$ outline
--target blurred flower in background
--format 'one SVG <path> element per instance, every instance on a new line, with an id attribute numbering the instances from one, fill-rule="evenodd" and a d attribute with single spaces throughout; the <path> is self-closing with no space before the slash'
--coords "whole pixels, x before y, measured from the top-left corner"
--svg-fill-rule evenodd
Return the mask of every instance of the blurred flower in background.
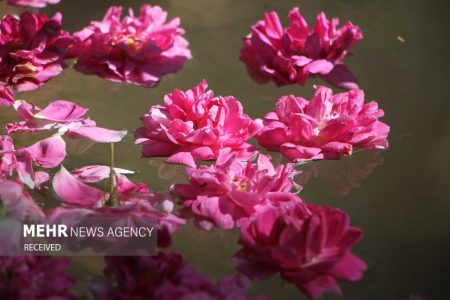
<path id="1" fill-rule="evenodd" d="M 58 258 L 43 256 L 25 256 L 23 257 L 13 256 L 11 257 L 0 257 L 0 298 L 7 300 L 55 299 L 62 300 L 72 300 L 76 299 L 69 291 L 75 284 L 75 280 L 65 272 L 69 265 L 69 260 L 65 258 Z"/>
<path id="2" fill-rule="evenodd" d="M 169 253 L 160 252 L 157 256 L 147 257 L 106 257 L 106 267 L 104 271 L 109 280 L 109 282 L 93 284 L 92 289 L 98 299 L 128 299 L 138 300 L 143 299 L 166 300 L 197 299 L 233 300 L 266 299 L 262 297 L 255 298 L 246 296 L 244 292 L 249 285 L 250 281 L 244 277 L 237 275 L 225 277 L 217 282 L 213 282 L 208 276 L 195 270 L 192 266 L 189 265 L 181 255 L 173 252 Z"/>
<path id="3" fill-rule="evenodd" d="M 60 0 L 7 0 L 7 4 L 20 7 L 24 6 L 28 6 L 38 8 L 42 8 L 47 6 L 47 4 L 56 4 L 60 2 Z"/>
<path id="4" fill-rule="evenodd" d="M 20 91 L 32 90 L 37 88 L 54 77 L 60 74 L 65 65 L 64 58 L 67 48 L 72 41 L 71 35 L 61 29 L 62 14 L 57 13 L 50 19 L 44 14 L 33 14 L 26 11 L 19 16 L 7 15 L 0 21 L 0 80 L 1 84 L 11 86 Z"/>

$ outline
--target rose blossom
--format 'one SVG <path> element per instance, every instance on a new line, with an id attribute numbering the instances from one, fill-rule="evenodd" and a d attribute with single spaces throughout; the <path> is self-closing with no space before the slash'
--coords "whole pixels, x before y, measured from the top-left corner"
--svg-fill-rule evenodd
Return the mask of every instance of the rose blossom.
<path id="1" fill-rule="evenodd" d="M 268 113 L 263 119 L 264 128 L 257 137 L 258 143 L 269 150 L 278 151 L 291 161 L 295 162 L 320 159 L 339 159 L 342 155 L 351 155 L 353 147 L 372 149 L 386 149 L 388 145 L 387 138 L 389 130 L 389 126 L 377 120 L 385 114 L 375 101 L 364 103 L 364 93 L 361 89 L 333 95 L 331 89 L 318 86 L 315 94 L 310 101 L 300 97 L 290 96 L 283 96 L 277 101 L 275 111 Z"/>
<path id="2" fill-rule="evenodd" d="M 289 193 L 293 186 L 293 178 L 296 173 L 292 164 L 280 165 L 274 167 L 270 161 L 270 157 L 259 154 L 253 162 L 253 158 L 241 159 L 234 153 L 221 152 L 214 166 L 201 166 L 197 168 L 187 168 L 187 173 L 189 180 L 189 184 L 176 184 L 174 188 L 175 194 L 180 198 L 188 213 L 194 215 L 198 225 L 204 229 L 209 229 L 213 225 L 226 229 L 233 228 L 235 223 L 239 224 L 247 218 L 265 209 L 269 206 L 279 205 L 290 206 L 302 201 Z"/>
<path id="3" fill-rule="evenodd" d="M 158 6 L 152 6 L 145 4 L 140 8 L 140 17 L 135 17 L 132 9 L 129 10 L 128 15 L 121 19 L 122 8 L 115 6 L 110 8 L 101 22 L 96 21 L 84 29 L 74 34 L 75 40 L 70 50 L 69 57 L 76 57 L 77 61 L 74 67 L 77 71 L 87 74 L 95 74 L 103 78 L 116 82 L 126 82 L 147 87 L 153 87 L 158 83 L 163 75 L 176 72 L 181 69 L 184 63 L 192 57 L 188 47 L 188 43 L 182 36 L 185 32 L 180 26 L 179 17 L 166 23 L 167 13 Z"/>
<path id="4" fill-rule="evenodd" d="M 246 142 L 259 131 L 260 125 L 251 119 L 248 115 L 244 114 L 241 103 L 232 96 L 223 97 L 214 95 L 212 91 L 206 91 L 207 85 L 206 81 L 202 81 L 199 85 L 185 92 L 177 89 L 164 97 L 164 105 L 155 105 L 151 107 L 148 113 L 141 117 L 144 126 L 137 129 L 135 133 L 136 143 L 142 145 L 142 156 L 147 157 L 168 157 L 167 162 L 184 164 L 193 167 L 196 160 L 212 160 L 218 157 L 220 149 L 228 149 L 234 151 L 240 151 L 243 156 L 252 147 Z"/>
<path id="5" fill-rule="evenodd" d="M 316 24 L 311 30 L 301 14 L 298 8 L 294 8 L 289 12 L 290 26 L 284 29 L 276 12 L 266 13 L 264 19 L 252 26 L 250 35 L 244 38 L 240 58 L 246 64 L 248 72 L 257 82 L 264 83 L 273 80 L 278 86 L 297 83 L 303 86 L 310 76 L 319 76 L 328 82 L 342 88 L 351 89 L 357 88 L 356 79 L 349 69 L 342 62 L 349 53 L 348 49 L 364 37 L 359 28 L 348 21 L 338 29 L 339 19 L 335 18 L 328 20 L 323 12 L 317 16 Z"/>
<path id="6" fill-rule="evenodd" d="M 349 218 L 347 214 L 338 209 L 310 204 L 302 204 L 289 209 L 269 209 L 257 215 L 241 227 L 241 234 L 239 243 L 244 247 L 234 255 L 239 270 L 252 278 L 263 278 L 279 272 L 282 278 L 294 284 L 310 297 L 317 298 L 326 291 L 341 292 L 335 279 L 353 281 L 361 279 L 363 272 L 366 268 L 366 264 L 350 252 L 350 248 L 362 238 L 362 229 L 349 226 Z"/>
<path id="7" fill-rule="evenodd" d="M 0 274 L 2 274 L 2 280 L 0 280 L 0 299 L 15 299 L 19 300 L 32 299 L 48 299 L 69 300 L 76 299 L 69 291 L 75 284 L 75 280 L 65 272 L 70 263 L 69 259 L 43 256 L 25 256 L 23 257 L 15 256 L 0 257 Z"/>
<path id="8" fill-rule="evenodd" d="M 61 29 L 61 23 L 62 15 L 58 12 L 50 19 L 44 14 L 34 14 L 27 12 L 23 12 L 20 17 L 9 15 L 5 16 L 0 22 L 0 81 L 5 85 L 9 85 L 14 87 L 19 91 L 25 91 L 35 89 L 60 73 L 65 66 L 63 59 L 67 49 L 73 38 L 66 32 Z"/>
<path id="9" fill-rule="evenodd" d="M 23 6 L 27 6 L 39 8 L 42 8 L 47 6 L 47 4 L 56 4 L 60 2 L 60 0 L 7 0 L 7 3 L 10 5 L 22 7 Z"/>
<path id="10" fill-rule="evenodd" d="M 110 256 L 106 258 L 106 267 L 104 272 L 108 279 L 106 283 L 96 283 L 94 286 L 96 291 L 95 298 L 104 299 L 141 300 L 147 299 L 162 300 L 202 299 L 215 300 L 243 300 L 254 299 L 247 296 L 244 293 L 250 283 L 242 276 L 236 275 L 223 278 L 216 283 L 204 274 L 199 272 L 189 265 L 183 257 L 176 253 L 168 253 L 160 252 L 157 256 L 116 257 Z M 258 297 L 257 299 L 266 299 Z"/>

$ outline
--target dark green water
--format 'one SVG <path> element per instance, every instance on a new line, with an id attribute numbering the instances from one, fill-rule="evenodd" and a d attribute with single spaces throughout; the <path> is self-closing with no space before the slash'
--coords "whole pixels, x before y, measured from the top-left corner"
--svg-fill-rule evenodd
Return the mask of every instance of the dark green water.
<path id="1" fill-rule="evenodd" d="M 341 161 L 324 161 L 307 167 L 310 177 L 300 195 L 307 201 L 340 207 L 350 214 L 353 224 L 364 229 L 365 237 L 354 249 L 354 253 L 363 258 L 370 266 L 362 281 L 342 284 L 345 299 L 411 299 L 419 294 L 426 299 L 450 299 L 450 240 L 449 157 L 450 135 L 448 84 L 449 46 L 448 4 L 444 1 L 397 0 L 299 1 L 166 0 L 150 2 L 161 6 L 173 17 L 180 17 L 194 57 L 178 74 L 167 76 L 157 88 L 147 89 L 124 84 L 115 84 L 96 77 L 83 75 L 69 69 L 38 90 L 17 96 L 41 105 L 56 99 L 68 99 L 90 108 L 90 115 L 102 127 L 133 130 L 141 124 L 138 117 L 144 114 L 152 104 L 162 103 L 163 95 L 175 88 L 189 89 L 205 77 L 216 94 L 236 96 L 243 104 L 247 113 L 253 117 L 259 117 L 272 109 L 275 100 L 281 95 L 292 94 L 308 97 L 313 93 L 312 84 L 323 83 L 319 80 L 309 81 L 306 87 L 294 86 L 278 88 L 271 84 L 261 86 L 251 80 L 238 58 L 242 37 L 249 33 L 249 27 L 268 10 L 276 10 L 286 22 L 287 10 L 297 5 L 310 23 L 320 11 L 360 25 L 366 38 L 353 49 L 354 56 L 345 60 L 358 78 L 367 100 L 376 99 L 387 114 L 382 120 L 391 126 L 390 147 L 387 151 L 375 154 L 361 152 Z M 185 255 L 191 264 L 215 278 L 234 273 L 228 257 L 237 249 L 238 232 L 217 231 L 203 232 L 188 224 L 175 238 L 173 248 Z M 175 181 L 184 180 L 182 168 L 163 165 L 161 159 L 140 159 L 140 149 L 131 136 L 117 147 L 117 166 L 140 171 L 132 180 L 146 182 L 153 190 L 162 191 Z M 63 25 L 69 31 L 79 30 L 93 20 L 101 19 L 109 5 L 133 6 L 137 10 L 145 1 L 62 0 L 59 5 L 51 6 L 41 11 L 51 14 L 59 10 L 64 14 Z M 96 145 L 79 154 L 82 145 L 72 145 L 66 167 L 70 169 L 89 163 L 108 163 L 108 145 Z M 254 286 L 250 292 L 267 294 L 273 299 L 306 299 L 296 288 L 276 277 Z M 81 278 L 101 272 L 102 259 L 76 258 L 71 271 Z M 2 3 L 0 7 L 2 13 L 19 11 Z M 322 299 L 334 299 L 338 296 L 326 296 Z"/>

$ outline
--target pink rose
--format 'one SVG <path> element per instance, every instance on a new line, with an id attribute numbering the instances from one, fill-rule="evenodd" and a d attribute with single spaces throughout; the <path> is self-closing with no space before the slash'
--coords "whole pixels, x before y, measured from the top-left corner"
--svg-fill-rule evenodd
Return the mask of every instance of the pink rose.
<path id="1" fill-rule="evenodd" d="M 310 204 L 302 204 L 286 210 L 274 209 L 267 210 L 246 223 L 242 228 L 239 243 L 244 247 L 234 255 L 239 270 L 252 278 L 263 278 L 279 272 L 282 278 L 294 284 L 308 296 L 314 298 L 320 297 L 322 293 L 329 291 L 340 293 L 340 288 L 335 279 L 354 281 L 361 279 L 363 272 L 366 268 L 366 264 L 350 252 L 350 248 L 362 238 L 362 229 L 349 226 L 349 218 L 347 214 L 338 209 Z"/>
<path id="2" fill-rule="evenodd" d="M 215 165 L 209 166 L 201 166 L 197 168 L 187 168 L 187 173 L 189 180 L 189 184 L 176 184 L 174 188 L 175 194 L 179 197 L 186 208 L 185 214 L 194 216 L 198 226 L 204 229 L 209 229 L 214 225 L 220 228 L 229 229 L 233 228 L 236 222 L 238 226 L 246 219 L 270 207 L 291 206 L 302 202 L 299 198 L 289 193 L 293 186 L 293 178 L 296 173 L 292 164 L 280 165 L 274 167 L 270 161 L 270 157 L 263 155 L 254 156 L 243 160 L 233 153 L 221 152 Z"/>
<path id="3" fill-rule="evenodd" d="M 72 41 L 71 35 L 61 29 L 62 14 L 57 13 L 50 19 L 44 14 L 33 14 L 29 12 L 24 12 L 18 17 L 10 15 L 5 16 L 0 22 L 0 81 L 5 85 L 9 85 L 14 87 L 19 91 L 25 91 L 35 89 L 54 77 L 60 74 L 65 65 L 63 60 L 66 50 Z"/>
<path id="4" fill-rule="evenodd" d="M 342 27 L 338 28 L 339 19 L 335 18 L 328 20 L 323 12 L 319 14 L 315 25 L 311 30 L 301 14 L 298 8 L 294 8 L 289 12 L 290 26 L 284 29 L 276 12 L 266 13 L 264 18 L 251 27 L 251 32 L 243 41 L 243 47 L 239 58 L 246 64 L 249 74 L 261 84 L 273 80 L 278 86 L 297 83 L 303 86 L 310 76 L 319 76 L 328 82 L 342 88 L 349 89 L 358 88 L 355 77 L 342 61 L 349 53 L 348 49 L 364 37 L 359 28 L 350 22 L 345 23 Z"/>
<path id="5" fill-rule="evenodd" d="M 361 89 L 333 95 L 331 89 L 318 86 L 315 94 L 310 101 L 294 96 L 283 96 L 277 101 L 275 111 L 268 113 L 263 119 L 264 128 L 257 137 L 258 144 L 272 151 L 278 151 L 291 161 L 297 162 L 320 159 L 338 159 L 344 155 L 350 155 L 354 147 L 370 149 L 386 149 L 388 145 L 387 138 L 389 131 L 389 126 L 377 120 L 385 114 L 375 101 L 364 103 L 364 93 Z"/>
<path id="6" fill-rule="evenodd" d="M 141 118 L 144 126 L 137 129 L 135 133 L 136 143 L 142 145 L 142 156 L 147 157 L 168 157 L 167 162 L 183 164 L 193 167 L 196 160 L 213 160 L 217 158 L 220 150 L 225 149 L 238 152 L 245 157 L 251 146 L 246 142 L 258 132 L 260 125 L 251 119 L 248 115 L 244 114 L 241 103 L 232 96 L 223 97 L 214 95 L 212 91 L 206 91 L 207 85 L 206 81 L 202 81 L 199 85 L 185 92 L 177 89 L 164 97 L 164 105 L 155 105 L 150 108 L 149 112 Z"/>
<path id="7" fill-rule="evenodd" d="M 102 21 L 93 21 L 89 26 L 74 34 L 75 39 L 68 56 L 78 58 L 74 67 L 77 71 L 87 74 L 93 74 L 115 82 L 125 82 L 141 86 L 150 87 L 157 85 L 163 75 L 176 72 L 181 69 L 184 63 L 192 57 L 188 47 L 188 43 L 183 37 L 184 31 L 180 26 L 179 17 L 166 23 L 167 13 L 158 6 L 151 6 L 145 3 L 141 8 L 139 17 L 135 17 L 132 9 L 130 9 L 128 15 L 121 19 L 122 8 L 115 6 L 110 8 Z"/>

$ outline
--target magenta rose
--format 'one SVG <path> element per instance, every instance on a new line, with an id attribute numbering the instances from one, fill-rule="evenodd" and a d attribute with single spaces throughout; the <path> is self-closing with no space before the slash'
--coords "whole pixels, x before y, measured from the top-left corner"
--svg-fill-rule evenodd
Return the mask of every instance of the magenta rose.
<path id="1" fill-rule="evenodd" d="M 103 20 L 91 22 L 89 26 L 74 34 L 74 42 L 67 57 L 76 57 L 76 63 L 74 67 L 77 71 L 87 74 L 94 74 L 100 77 L 116 82 L 125 82 L 141 86 L 152 87 L 159 83 L 163 75 L 176 72 L 181 69 L 184 63 L 191 58 L 191 53 L 188 47 L 188 43 L 183 37 L 184 31 L 180 26 L 179 17 L 166 23 L 167 13 L 158 6 L 151 6 L 145 3 L 140 10 L 140 16 L 136 17 L 130 8 L 128 15 L 121 19 L 122 7 L 113 6 L 108 10 Z"/>
<path id="2" fill-rule="evenodd" d="M 177 163 L 195 167 L 195 161 L 202 160 L 213 160 L 217 158 L 220 150 L 225 149 L 238 152 L 244 157 L 252 147 L 246 142 L 259 131 L 260 125 L 243 112 L 243 108 L 240 102 L 232 96 L 223 97 L 214 95 L 212 91 L 206 91 L 207 85 L 206 81 L 202 81 L 199 85 L 185 92 L 177 89 L 165 96 L 163 105 L 154 105 L 141 119 L 144 125 L 135 131 L 136 144 L 142 144 L 142 156 L 147 157 L 167 157 L 167 163 Z"/>
<path id="3" fill-rule="evenodd" d="M 364 103 L 364 93 L 361 89 L 333 95 L 331 89 L 318 86 L 315 94 L 310 101 L 300 97 L 290 96 L 283 96 L 277 101 L 275 110 L 267 114 L 263 119 L 264 127 L 257 137 L 258 143 L 269 150 L 278 151 L 291 161 L 297 162 L 321 159 L 338 159 L 344 155 L 351 155 L 354 146 L 369 149 L 386 149 L 388 145 L 387 137 L 389 132 L 389 126 L 377 120 L 385 114 L 375 101 Z"/>
<path id="4" fill-rule="evenodd" d="M 214 225 L 220 228 L 229 229 L 233 228 L 235 224 L 239 225 L 248 218 L 270 207 L 279 206 L 291 206 L 302 202 L 299 198 L 289 193 L 293 187 L 293 178 L 296 173 L 292 164 L 274 166 L 270 161 L 270 157 L 263 155 L 254 156 L 246 159 L 241 159 L 233 153 L 225 153 L 221 152 L 215 165 L 209 166 L 201 166 L 197 168 L 187 168 L 187 173 L 189 180 L 189 184 L 175 184 L 174 189 L 175 193 L 181 200 L 182 204 L 186 207 L 185 212 L 189 215 L 193 215 L 198 226 L 204 229 L 209 229 Z"/>
<path id="5" fill-rule="evenodd" d="M 360 240 L 363 234 L 361 229 L 349 226 L 349 218 L 347 214 L 338 209 L 310 204 L 301 204 L 289 209 L 269 209 L 250 220 L 241 228 L 241 234 L 239 242 L 243 247 L 234 256 L 239 270 L 252 278 L 263 278 L 279 272 L 282 278 L 294 284 L 301 290 L 310 297 L 317 298 L 323 293 L 329 291 L 340 293 L 340 289 L 336 279 L 351 281 L 360 280 L 366 267 L 364 262 L 350 252 L 350 248 Z"/>
<path id="6" fill-rule="evenodd" d="M 24 12 L 19 17 L 8 15 L 3 18 L 0 23 L 0 81 L 4 85 L 14 86 L 18 91 L 25 91 L 35 89 L 54 77 L 60 74 L 65 65 L 63 59 L 66 53 L 66 50 L 72 41 L 71 35 L 61 29 L 62 14 L 57 13 L 50 19 L 44 14 L 33 14 L 29 12 Z"/>
<path id="7" fill-rule="evenodd" d="M 313 28 L 309 28 L 308 24 L 301 15 L 298 8 L 293 8 L 289 14 L 290 26 L 283 28 L 276 12 L 266 13 L 264 18 L 251 27 L 251 32 L 243 41 L 243 47 L 239 58 L 246 64 L 249 74 L 261 84 L 273 80 L 278 86 L 297 83 L 303 86 L 310 76 L 319 76 L 328 82 L 342 88 L 349 89 L 358 88 L 355 77 L 342 61 L 349 53 L 348 49 L 363 38 L 360 28 L 347 21 L 342 27 L 338 28 L 339 19 L 335 18 L 328 20 L 323 12 L 317 16 L 317 20 Z"/>

